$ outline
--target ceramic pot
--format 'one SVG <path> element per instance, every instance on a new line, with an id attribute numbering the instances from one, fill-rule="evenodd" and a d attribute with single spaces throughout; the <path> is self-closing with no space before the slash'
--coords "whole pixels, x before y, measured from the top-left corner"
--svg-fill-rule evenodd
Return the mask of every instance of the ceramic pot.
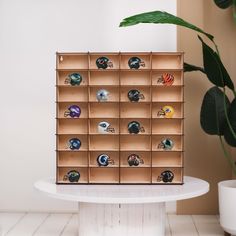
<path id="1" fill-rule="evenodd" d="M 236 180 L 226 180 L 228 181 L 223 181 L 218 183 L 219 203 L 220 219 L 220 223 L 225 232 L 227 232 L 233 235 L 236 235 Z"/>

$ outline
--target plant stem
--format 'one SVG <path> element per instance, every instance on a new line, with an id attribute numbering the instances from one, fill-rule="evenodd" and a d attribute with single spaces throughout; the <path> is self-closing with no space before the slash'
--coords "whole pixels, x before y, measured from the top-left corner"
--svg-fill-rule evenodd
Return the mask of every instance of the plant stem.
<path id="1" fill-rule="evenodd" d="M 226 104 L 226 98 L 225 87 L 223 87 L 224 97 L 224 109 L 227 123 L 234 138 L 235 140 L 236 138 L 236 134 L 233 129 L 230 122 L 227 111 Z"/>
<path id="2" fill-rule="evenodd" d="M 235 176 L 236 176 L 236 166 L 234 161 L 230 154 L 228 153 L 226 149 L 221 136 L 219 136 L 220 141 L 223 152 L 231 167 Z"/>

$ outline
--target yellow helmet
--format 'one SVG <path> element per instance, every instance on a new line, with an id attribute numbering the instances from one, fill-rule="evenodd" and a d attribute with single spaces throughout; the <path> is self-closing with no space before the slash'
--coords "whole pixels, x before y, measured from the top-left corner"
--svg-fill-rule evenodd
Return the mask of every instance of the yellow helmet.
<path id="1" fill-rule="evenodd" d="M 174 114 L 174 108 L 171 106 L 164 106 L 164 108 L 163 106 L 159 112 L 158 110 L 158 116 L 162 116 L 166 118 L 172 118 Z"/>

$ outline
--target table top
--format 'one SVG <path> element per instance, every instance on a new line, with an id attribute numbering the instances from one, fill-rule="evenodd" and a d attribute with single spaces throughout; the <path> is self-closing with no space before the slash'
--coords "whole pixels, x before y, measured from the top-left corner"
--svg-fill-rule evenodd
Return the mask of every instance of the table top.
<path id="1" fill-rule="evenodd" d="M 197 197 L 203 195 L 209 191 L 209 183 L 203 180 L 197 178 L 185 176 L 183 185 L 55 185 L 55 179 L 53 178 L 44 179 L 39 181 L 34 184 L 35 188 L 45 194 L 49 197 L 55 198 L 63 200 L 87 203 L 119 204 L 155 203 L 162 202 L 166 202 L 187 199 Z"/>

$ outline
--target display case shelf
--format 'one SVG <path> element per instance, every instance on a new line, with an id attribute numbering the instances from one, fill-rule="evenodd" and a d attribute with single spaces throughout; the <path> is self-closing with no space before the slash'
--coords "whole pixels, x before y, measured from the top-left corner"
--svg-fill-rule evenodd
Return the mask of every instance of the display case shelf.
<path id="1" fill-rule="evenodd" d="M 62 70 L 57 71 L 57 86 L 67 86 L 71 87 L 70 81 L 68 76 L 74 73 L 79 73 L 81 75 L 82 79 L 82 80 L 80 84 L 81 85 L 77 85 L 73 87 L 78 87 L 87 86 L 88 84 L 88 71 L 78 70 Z"/>
<path id="2" fill-rule="evenodd" d="M 113 52 L 91 53 L 57 53 L 56 82 L 56 103 L 57 109 L 56 120 L 57 124 L 56 128 L 57 184 L 64 184 L 183 184 L 184 151 L 184 86 L 183 53 L 129 52 Z M 175 177 L 171 183 L 165 183 L 156 179 L 166 170 L 172 171 Z M 114 65 L 105 69 L 98 69 L 96 62 L 99 57 L 105 57 Z M 78 182 L 70 182 L 63 177 L 71 170 L 80 172 L 80 178 Z M 70 85 L 68 78 L 72 73 L 78 73 L 83 77 L 80 85 Z M 109 92 L 108 101 L 102 102 L 97 101 L 97 92 L 103 88 Z M 128 124 L 133 121 L 140 123 L 140 130 L 138 134 L 129 134 Z M 128 62 L 131 57 L 139 57 L 142 62 L 137 69 L 130 69 Z M 69 141 L 73 138 L 77 138 L 82 142 L 79 149 L 71 150 Z M 73 113 L 69 114 L 69 110 L 74 105 L 79 106 L 81 113 L 79 117 L 73 119 Z M 133 101 L 128 96 L 129 90 L 139 90 L 139 101 Z M 157 145 L 166 139 L 170 139 L 174 144 L 170 150 Z M 174 108 L 173 116 L 169 119 L 161 111 L 167 106 Z M 99 166 L 98 157 L 102 155 L 107 155 L 109 161 L 107 166 Z M 135 157 L 138 161 L 135 165 L 127 159 Z M 163 82 L 165 77 L 165 82 L 169 80 L 168 84 Z"/>
<path id="3" fill-rule="evenodd" d="M 69 180 L 64 180 L 64 177 L 69 171 L 74 170 L 79 172 L 80 174 L 80 178 L 78 183 L 88 183 L 88 168 L 86 167 L 72 167 L 74 168 L 68 167 L 58 167 L 57 170 L 57 174 L 58 182 L 56 183 L 67 183 L 74 184 L 68 181 Z"/>
<path id="4" fill-rule="evenodd" d="M 132 94 L 131 90 L 138 90 L 139 94 L 140 92 L 140 97 L 138 102 L 136 103 L 151 102 L 151 90 L 150 86 L 139 86 L 125 85 L 127 86 L 122 86 L 120 93 L 120 102 L 130 102 L 135 103 L 129 100 L 128 94 L 130 93 Z"/>
<path id="5" fill-rule="evenodd" d="M 152 170 L 152 183 L 159 184 L 176 184 L 183 183 L 183 168 L 181 167 L 153 167 Z M 171 171 L 174 175 L 173 181 L 171 182 L 165 183 L 162 181 L 158 180 L 158 178 L 161 174 L 161 173 L 165 171 L 167 170 Z"/>
<path id="6" fill-rule="evenodd" d="M 137 183 L 137 182 L 141 184 L 147 184 L 151 183 L 151 168 L 138 168 L 140 167 L 134 168 L 136 167 L 128 168 L 122 168 L 124 167 L 120 168 L 120 182 L 123 183 Z"/>
<path id="7" fill-rule="evenodd" d="M 150 71 L 133 70 L 129 70 L 127 71 L 121 71 L 120 74 L 120 85 L 123 86 L 127 85 L 140 86 L 147 85 L 145 86 L 150 86 L 151 84 Z"/>

